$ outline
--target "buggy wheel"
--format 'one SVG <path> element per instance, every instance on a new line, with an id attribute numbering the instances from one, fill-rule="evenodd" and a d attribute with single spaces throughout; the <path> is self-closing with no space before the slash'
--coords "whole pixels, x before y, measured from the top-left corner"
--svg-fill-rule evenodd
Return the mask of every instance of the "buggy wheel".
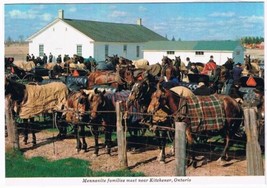
<path id="1" fill-rule="evenodd" d="M 135 127 L 136 128 L 131 128 L 130 130 L 130 127 L 128 131 L 130 135 L 130 136 L 141 137 L 139 136 L 144 136 L 146 132 L 147 129 L 144 127 L 139 128 Z"/>
<path id="2" fill-rule="evenodd" d="M 70 123 L 69 123 L 62 119 L 61 114 L 60 114 L 57 112 L 55 112 L 53 116 L 54 116 L 53 121 L 53 128 L 57 128 L 59 130 L 59 134 L 61 134 L 65 135 L 65 136 L 73 133 L 74 131 L 74 125 Z"/>

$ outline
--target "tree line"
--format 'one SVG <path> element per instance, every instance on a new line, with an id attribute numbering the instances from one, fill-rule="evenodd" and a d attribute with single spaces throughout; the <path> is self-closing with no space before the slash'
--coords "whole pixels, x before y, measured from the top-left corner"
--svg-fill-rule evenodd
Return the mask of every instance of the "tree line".
<path id="1" fill-rule="evenodd" d="M 261 44 L 259 43 L 264 42 L 264 38 L 262 37 L 254 37 L 249 36 L 245 37 L 242 37 L 241 40 L 242 44 Z"/>

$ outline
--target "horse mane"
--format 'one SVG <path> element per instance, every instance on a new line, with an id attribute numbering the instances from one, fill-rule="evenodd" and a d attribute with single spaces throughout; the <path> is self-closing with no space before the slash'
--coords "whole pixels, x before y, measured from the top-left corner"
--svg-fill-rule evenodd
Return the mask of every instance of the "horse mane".
<path id="1" fill-rule="evenodd" d="M 6 79 L 5 88 L 5 95 L 11 94 L 9 95 L 11 95 L 11 99 L 18 102 L 19 105 L 24 99 L 26 87 L 25 85 L 17 82 L 10 79 Z"/>

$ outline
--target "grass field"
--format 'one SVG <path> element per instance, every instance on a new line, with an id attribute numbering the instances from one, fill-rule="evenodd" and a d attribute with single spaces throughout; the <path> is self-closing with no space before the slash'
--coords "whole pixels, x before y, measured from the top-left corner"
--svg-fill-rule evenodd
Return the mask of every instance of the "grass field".
<path id="1" fill-rule="evenodd" d="M 75 158 L 68 158 L 54 161 L 50 161 L 42 157 L 34 157 L 30 159 L 26 159 L 20 151 L 15 151 L 6 153 L 6 178 L 13 177 L 135 177 L 144 176 L 143 173 L 136 172 L 132 172 L 128 170 L 123 170 L 108 172 L 94 171 L 90 169 L 90 163 L 84 160 Z"/>

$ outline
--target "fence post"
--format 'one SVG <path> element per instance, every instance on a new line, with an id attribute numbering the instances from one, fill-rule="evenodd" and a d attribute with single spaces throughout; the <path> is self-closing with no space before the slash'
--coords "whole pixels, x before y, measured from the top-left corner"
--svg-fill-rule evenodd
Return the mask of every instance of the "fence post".
<path id="1" fill-rule="evenodd" d="M 246 134 L 247 140 L 246 149 L 247 167 L 247 171 L 248 175 L 264 175 L 263 163 L 263 159 L 262 159 L 260 146 L 258 141 L 257 120 L 256 116 L 256 112 L 254 108 L 244 108 L 244 121 Z"/>
<path id="2" fill-rule="evenodd" d="M 186 176 L 186 133 L 185 135 L 186 124 L 183 122 L 175 122 L 175 166 L 176 164 L 175 171 L 175 175 L 178 176 Z"/>
<path id="3" fill-rule="evenodd" d="M 127 154 L 126 137 L 126 133 L 123 126 L 122 125 L 122 118 L 121 105 L 121 101 L 117 101 L 116 104 L 116 118 L 117 136 L 118 154 L 118 155 L 120 166 L 123 170 L 124 169 L 128 168 Z"/>
<path id="4" fill-rule="evenodd" d="M 6 96 L 5 99 L 5 113 L 6 123 L 8 135 L 8 140 L 12 145 L 13 149 L 18 149 L 20 148 L 19 143 L 19 139 L 17 127 L 16 125 L 12 111 L 13 107 L 12 100 L 11 101 L 10 96 Z"/>

